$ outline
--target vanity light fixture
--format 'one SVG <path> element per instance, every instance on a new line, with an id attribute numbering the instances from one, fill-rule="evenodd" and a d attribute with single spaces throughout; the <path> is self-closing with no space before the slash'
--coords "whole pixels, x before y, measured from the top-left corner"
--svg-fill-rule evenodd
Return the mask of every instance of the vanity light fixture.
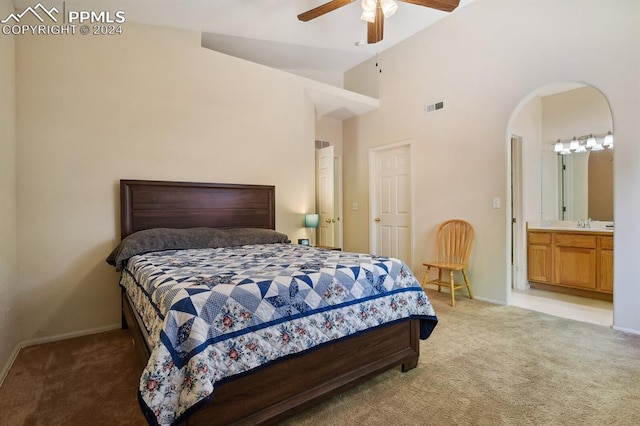
<path id="1" fill-rule="evenodd" d="M 610 131 L 604 136 L 603 146 L 606 147 L 612 148 L 613 146 L 613 135 L 611 131 Z"/>
<path id="2" fill-rule="evenodd" d="M 553 151 L 558 154 L 565 155 L 570 154 L 573 152 L 578 153 L 582 153 L 590 151 L 599 151 L 605 148 L 613 149 L 613 135 L 611 131 L 606 134 L 595 135 L 593 134 L 585 135 L 578 137 L 573 137 L 570 141 L 569 139 L 565 140 L 558 139 L 556 142 L 552 143 L 554 147 Z"/>
<path id="3" fill-rule="evenodd" d="M 572 151 L 576 151 L 579 147 L 580 145 L 578 141 L 575 136 L 574 137 L 570 143 L 569 145 L 569 149 Z"/>
<path id="4" fill-rule="evenodd" d="M 559 153 L 563 151 L 564 151 L 564 146 L 560 139 L 558 139 L 554 146 L 554 152 Z"/>

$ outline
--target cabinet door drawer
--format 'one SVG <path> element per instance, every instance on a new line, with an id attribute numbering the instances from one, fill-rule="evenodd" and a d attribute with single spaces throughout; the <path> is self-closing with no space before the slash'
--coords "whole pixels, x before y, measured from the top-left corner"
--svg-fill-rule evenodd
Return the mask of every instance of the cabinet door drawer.
<path id="1" fill-rule="evenodd" d="M 607 236 L 602 236 L 600 237 L 601 249 L 604 249 L 613 250 L 613 237 Z"/>
<path id="2" fill-rule="evenodd" d="M 569 247 L 560 247 L 556 246 L 554 254 L 555 262 L 555 276 L 558 284 L 589 289 L 596 289 L 596 249 Z"/>
<path id="3" fill-rule="evenodd" d="M 550 245 L 551 243 L 551 234 L 549 233 L 541 233 L 529 232 L 528 235 L 528 240 L 529 244 Z"/>
<path id="4" fill-rule="evenodd" d="M 561 234 L 557 234 L 555 238 L 555 245 L 559 247 L 565 247 L 588 248 L 596 248 L 596 236 L 592 235 Z"/>

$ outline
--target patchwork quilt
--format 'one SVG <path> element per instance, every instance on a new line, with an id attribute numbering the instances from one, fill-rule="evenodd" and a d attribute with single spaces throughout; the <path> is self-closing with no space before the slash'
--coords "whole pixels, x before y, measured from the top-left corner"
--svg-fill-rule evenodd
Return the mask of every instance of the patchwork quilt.
<path id="1" fill-rule="evenodd" d="M 151 424 L 170 425 L 179 423 L 190 410 L 213 397 L 215 384 L 284 356 L 305 351 L 332 340 L 356 334 L 372 327 L 410 317 L 421 319 L 421 339 L 427 338 L 437 323 L 437 318 L 429 300 L 407 265 L 397 259 L 354 253 L 316 249 L 292 244 L 261 244 L 211 249 L 170 250 L 132 256 L 122 274 L 121 282 L 143 320 L 152 341 L 156 343 L 140 381 L 139 398 L 146 417 Z"/>

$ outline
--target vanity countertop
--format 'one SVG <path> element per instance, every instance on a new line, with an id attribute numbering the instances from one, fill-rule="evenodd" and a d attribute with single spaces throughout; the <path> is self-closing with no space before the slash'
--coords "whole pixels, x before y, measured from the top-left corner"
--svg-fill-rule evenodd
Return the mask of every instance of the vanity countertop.
<path id="1" fill-rule="evenodd" d="M 606 225 L 612 225 L 612 222 L 597 221 L 593 221 L 590 223 L 590 227 L 578 227 L 577 222 L 565 221 L 544 221 L 542 222 L 528 222 L 526 227 L 530 230 L 553 231 L 596 232 L 601 233 L 613 234 L 615 228 L 611 227 L 607 227 Z"/>

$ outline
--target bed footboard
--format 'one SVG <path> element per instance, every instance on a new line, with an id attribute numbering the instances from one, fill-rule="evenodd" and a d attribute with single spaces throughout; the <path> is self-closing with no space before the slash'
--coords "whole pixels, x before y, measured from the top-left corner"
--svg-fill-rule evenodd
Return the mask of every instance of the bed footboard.
<path id="1" fill-rule="evenodd" d="M 408 320 L 388 325 L 379 326 L 366 332 L 331 343 L 306 353 L 293 356 L 240 376 L 234 380 L 216 386 L 214 399 L 194 412 L 182 424 L 191 425 L 271 424 L 300 412 L 320 402 L 359 384 L 389 369 L 399 366 L 406 372 L 416 367 L 419 359 L 419 320 Z M 146 364 L 150 353 L 127 296 L 123 291 L 122 300 L 122 313 L 131 332 L 142 370 Z"/>

